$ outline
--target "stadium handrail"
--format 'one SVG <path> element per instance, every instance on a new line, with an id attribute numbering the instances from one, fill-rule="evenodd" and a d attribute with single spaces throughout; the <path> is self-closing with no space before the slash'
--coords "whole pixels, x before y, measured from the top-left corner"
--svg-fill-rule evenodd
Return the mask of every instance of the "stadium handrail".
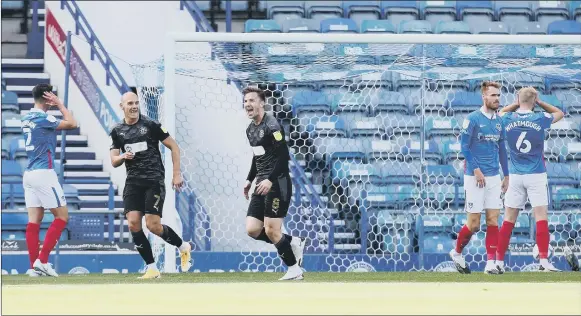
<path id="1" fill-rule="evenodd" d="M 75 0 L 61 0 L 61 10 L 67 9 L 74 19 L 75 23 L 75 34 L 79 35 L 81 32 L 90 46 L 90 56 L 91 60 L 95 60 L 95 54 L 106 72 L 106 85 L 109 86 L 111 80 L 121 94 L 131 90 L 123 77 L 92 28 L 77 4 Z M 102 55 L 97 52 L 97 49 L 101 51 Z"/>

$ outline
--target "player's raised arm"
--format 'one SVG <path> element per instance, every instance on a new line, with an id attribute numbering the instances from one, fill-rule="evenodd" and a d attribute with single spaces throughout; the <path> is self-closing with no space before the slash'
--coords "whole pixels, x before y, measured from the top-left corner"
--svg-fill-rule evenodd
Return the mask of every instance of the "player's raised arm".
<path id="1" fill-rule="evenodd" d="M 499 116 L 502 116 L 507 113 L 516 111 L 519 107 L 519 105 L 518 98 L 516 101 L 511 104 L 502 108 L 499 112 Z"/>
<path id="2" fill-rule="evenodd" d="M 564 115 L 563 111 L 556 107 L 548 103 L 541 100 L 540 100 L 537 95 L 536 101 L 536 105 L 537 104 L 547 112 L 551 114 L 553 118 L 551 123 L 556 123 L 564 117 Z"/>
<path id="3" fill-rule="evenodd" d="M 66 108 L 62 102 L 54 93 L 50 92 L 45 92 L 43 97 L 48 105 L 52 106 L 56 106 L 63 115 L 63 119 L 59 123 L 56 128 L 58 130 L 63 130 L 74 129 L 78 127 L 78 123 L 70 111 Z"/>

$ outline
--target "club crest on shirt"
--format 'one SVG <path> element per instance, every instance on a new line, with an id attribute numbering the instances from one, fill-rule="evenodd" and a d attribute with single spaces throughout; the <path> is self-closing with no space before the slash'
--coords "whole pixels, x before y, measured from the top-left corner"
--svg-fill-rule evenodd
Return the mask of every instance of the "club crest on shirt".
<path id="1" fill-rule="evenodd" d="M 145 127 L 141 127 L 139 130 L 142 135 L 145 135 L 147 132 L 147 128 Z"/>
<path id="2" fill-rule="evenodd" d="M 499 132 L 501 129 L 501 124 L 496 124 L 496 128 Z"/>
<path id="3" fill-rule="evenodd" d="M 259 138 L 262 138 L 264 135 L 264 130 L 259 130 Z"/>

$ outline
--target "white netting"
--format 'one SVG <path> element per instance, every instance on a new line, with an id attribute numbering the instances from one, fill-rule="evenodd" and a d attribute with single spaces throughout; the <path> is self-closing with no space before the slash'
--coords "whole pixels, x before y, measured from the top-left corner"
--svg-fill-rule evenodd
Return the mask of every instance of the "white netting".
<path id="1" fill-rule="evenodd" d="M 501 105 L 509 105 L 520 87 L 532 86 L 539 90 L 542 99 L 565 110 L 565 120 L 553 125 L 547 136 L 545 153 L 551 188 L 550 225 L 552 245 L 559 251 L 559 246 L 568 245 L 578 252 L 581 239 L 579 228 L 581 197 L 579 172 L 581 165 L 581 80 L 580 69 L 581 45 L 539 46 L 529 45 L 297 44 L 275 44 L 199 43 L 177 42 L 174 59 L 175 68 L 175 137 L 182 150 L 182 169 L 187 188 L 177 195 L 176 205 L 183 227 L 184 238 L 194 244 L 195 251 L 240 252 L 243 259 L 237 267 L 241 270 L 277 270 L 283 267 L 272 246 L 247 237 L 244 224 L 248 203 L 242 195 L 242 187 L 250 166 L 252 154 L 245 133 L 249 121 L 242 109 L 241 88 L 251 84 L 266 90 L 268 107 L 284 125 L 290 149 L 294 194 L 285 227 L 292 235 L 308 237 L 307 253 L 320 254 L 332 271 L 344 271 L 357 260 L 344 254 L 360 254 L 384 269 L 407 270 L 434 269 L 454 245 L 456 234 L 464 223 L 463 157 L 459 145 L 460 121 L 483 104 L 479 90 L 481 80 L 496 80 L 502 84 Z M 164 111 L 163 92 L 164 62 L 160 61 L 133 67 L 145 113 L 162 120 Z M 529 251 L 534 243 L 534 220 L 528 208 L 521 213 L 514 232 L 511 253 Z M 486 260 L 484 241 L 485 219 L 481 229 L 466 248 L 467 261 L 481 263 Z M 515 261 L 507 263 L 513 269 L 524 269 L 527 263 Z"/>

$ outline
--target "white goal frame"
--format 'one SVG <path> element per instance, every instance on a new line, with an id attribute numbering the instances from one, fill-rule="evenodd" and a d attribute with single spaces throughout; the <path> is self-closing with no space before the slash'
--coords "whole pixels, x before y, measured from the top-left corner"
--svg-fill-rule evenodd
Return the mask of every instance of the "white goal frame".
<path id="1" fill-rule="evenodd" d="M 198 42 L 203 43 L 213 42 L 236 43 L 324 43 L 347 44 L 456 44 L 517 45 L 579 45 L 581 41 L 581 35 L 502 35 L 480 34 L 357 34 L 340 33 L 318 34 L 284 33 L 227 33 L 205 32 L 179 33 L 172 32 L 167 34 L 164 45 L 164 114 L 163 123 L 170 135 L 175 136 L 176 132 L 175 115 L 175 63 L 176 43 L 183 42 Z M 165 176 L 166 194 L 164 218 L 165 222 L 172 226 L 180 224 L 175 203 L 176 193 L 172 186 L 172 166 L 171 151 L 165 150 Z M 166 264 L 167 260 L 175 257 L 175 247 L 166 243 L 164 268 L 165 272 L 177 272 L 176 264 Z M 182 231 L 180 226 L 177 231 Z"/>

